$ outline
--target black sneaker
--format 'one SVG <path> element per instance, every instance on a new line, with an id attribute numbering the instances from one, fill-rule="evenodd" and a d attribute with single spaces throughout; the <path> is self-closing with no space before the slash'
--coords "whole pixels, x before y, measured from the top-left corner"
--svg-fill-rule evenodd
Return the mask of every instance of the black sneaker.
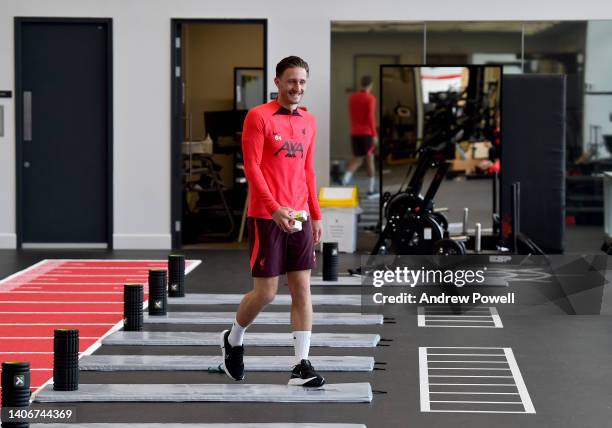
<path id="1" fill-rule="evenodd" d="M 302 359 L 300 363 L 293 368 L 292 372 L 291 377 L 288 383 L 290 385 L 309 387 L 319 387 L 325 384 L 325 379 L 316 372 L 312 366 L 309 360 Z"/>
<path id="2" fill-rule="evenodd" d="M 220 340 L 223 357 L 223 368 L 226 374 L 233 380 L 239 381 L 244 379 L 244 366 L 243 362 L 244 350 L 244 346 L 231 346 L 228 341 L 230 330 L 224 330 L 221 334 Z"/>

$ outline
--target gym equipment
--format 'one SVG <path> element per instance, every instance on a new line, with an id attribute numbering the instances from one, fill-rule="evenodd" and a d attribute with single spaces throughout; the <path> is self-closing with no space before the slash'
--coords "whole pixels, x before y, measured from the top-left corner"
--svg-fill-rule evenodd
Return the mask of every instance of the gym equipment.
<path id="1" fill-rule="evenodd" d="M 69 424 L 55 423 L 53 424 L 30 424 L 31 428 L 366 428 L 366 425 L 356 424 L 328 423 L 162 423 L 88 423 L 71 423 Z"/>
<path id="2" fill-rule="evenodd" d="M 324 280 L 322 276 L 311 276 L 311 286 L 353 286 L 360 287 L 362 284 L 362 279 L 360 276 L 346 275 L 339 275 L 336 281 L 328 281 Z"/>
<path id="3" fill-rule="evenodd" d="M 102 344 L 111 345 L 165 346 L 219 346 L 219 333 L 203 332 L 134 332 L 118 331 L 103 339 Z M 333 333 L 313 333 L 311 337 L 311 346 L 316 347 L 362 347 L 369 348 L 377 346 L 381 338 L 378 334 L 355 334 Z M 291 333 L 247 333 L 244 342 L 245 346 L 278 346 L 285 347 L 294 346 Z"/>
<path id="4" fill-rule="evenodd" d="M 2 390 L 1 394 L 2 406 L 6 408 L 18 408 L 27 411 L 29 407 L 30 391 L 30 369 L 29 362 L 3 362 L 2 367 L 1 382 Z M 27 428 L 30 424 L 26 422 L 2 422 L 2 428 Z"/>
<path id="5" fill-rule="evenodd" d="M 235 318 L 235 312 L 175 312 L 162 316 L 145 316 L 144 321 L 145 324 L 175 324 L 198 325 L 223 324 L 231 324 Z M 383 324 L 383 315 L 377 314 L 343 313 L 327 313 L 315 312 L 313 315 L 313 325 L 378 325 Z M 290 314 L 287 312 L 263 312 L 258 315 L 253 324 L 280 325 L 290 325 Z"/>
<path id="6" fill-rule="evenodd" d="M 124 284 L 124 331 L 141 331 L 143 324 L 143 312 L 144 290 L 144 286 L 141 284 Z"/>
<path id="7" fill-rule="evenodd" d="M 149 270 L 148 281 L 149 288 L 148 303 L 148 312 L 149 316 L 162 316 L 167 314 L 167 287 L 168 289 L 167 270 L 156 269 L 154 270 Z"/>
<path id="8" fill-rule="evenodd" d="M 80 361 L 80 369 L 84 371 L 146 371 L 150 370 L 163 371 L 205 371 L 211 368 L 216 369 L 224 362 L 221 356 L 163 355 L 91 355 L 82 357 Z M 320 371 L 366 372 L 373 370 L 375 362 L 373 357 L 363 356 L 311 356 L 309 361 Z M 281 371 L 285 372 L 294 365 L 294 356 L 245 356 L 244 359 L 246 371 Z"/>
<path id="9" fill-rule="evenodd" d="M 187 295 L 183 298 L 169 298 L 169 305 L 212 305 L 239 304 L 244 296 L 240 294 L 217 294 L 196 293 Z M 336 305 L 359 306 L 362 304 L 361 295 L 333 294 L 314 294 L 311 296 L 313 305 Z M 291 296 L 287 294 L 278 294 L 269 305 L 291 305 Z"/>
<path id="10" fill-rule="evenodd" d="M 372 391 L 369 383 L 359 383 L 329 384 L 319 388 L 299 388 L 287 385 L 261 384 L 234 384 L 83 384 L 79 390 L 74 392 L 54 391 L 47 387 L 38 393 L 34 401 L 39 403 L 76 402 L 192 402 L 265 402 L 282 403 L 317 402 L 372 402 Z"/>
<path id="11" fill-rule="evenodd" d="M 54 329 L 53 389 L 57 391 L 76 391 L 79 387 L 79 330 L 75 329 Z"/>
<path id="12" fill-rule="evenodd" d="M 397 193 L 393 195 L 386 192 L 383 196 L 383 219 L 382 230 L 372 251 L 372 255 L 391 253 L 398 254 L 435 254 L 439 249 L 452 246 L 460 254 L 466 253 L 463 246 L 444 243 L 436 247 L 437 243 L 446 237 L 448 229 L 448 221 L 443 214 L 434 210 L 433 199 L 448 171 L 449 166 L 444 153 L 448 146 L 454 146 L 464 135 L 464 129 L 467 125 L 467 120 L 455 118 L 453 103 L 444 103 L 431 116 L 428 125 L 426 141 L 418 151 L 417 163 L 411 176 L 412 168 L 407 172 L 410 179 L 406 188 L 402 185 Z M 434 176 L 424 196 L 420 195 L 428 169 L 433 166 L 437 168 Z"/>
<path id="13" fill-rule="evenodd" d="M 338 242 L 323 242 L 323 281 L 338 281 Z"/>
<path id="14" fill-rule="evenodd" d="M 184 297 L 185 293 L 185 257 L 181 255 L 172 254 L 168 256 L 168 297 Z"/>

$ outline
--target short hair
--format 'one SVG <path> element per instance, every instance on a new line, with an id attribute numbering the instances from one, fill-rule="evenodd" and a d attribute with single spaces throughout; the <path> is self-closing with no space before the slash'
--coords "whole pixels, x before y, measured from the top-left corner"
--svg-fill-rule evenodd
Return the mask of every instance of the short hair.
<path id="1" fill-rule="evenodd" d="M 372 77 L 368 75 L 364 75 L 361 79 L 361 87 L 364 88 L 365 88 L 371 85 L 373 81 Z"/>
<path id="2" fill-rule="evenodd" d="M 308 76 L 309 73 L 309 67 L 306 61 L 299 57 L 295 56 L 290 56 L 282 59 L 276 66 L 276 77 L 280 77 L 286 69 L 299 67 L 305 69 Z"/>

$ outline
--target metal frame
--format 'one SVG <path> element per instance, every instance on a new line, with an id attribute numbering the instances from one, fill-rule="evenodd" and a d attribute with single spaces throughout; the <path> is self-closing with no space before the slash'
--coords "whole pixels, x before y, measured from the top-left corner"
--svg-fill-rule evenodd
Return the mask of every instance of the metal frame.
<path id="1" fill-rule="evenodd" d="M 182 89 L 177 83 L 177 78 L 175 74 L 176 67 L 181 65 L 176 53 L 175 40 L 181 34 L 181 25 L 188 24 L 263 24 L 263 29 L 264 103 L 266 99 L 268 70 L 267 63 L 268 52 L 267 45 L 267 38 L 268 24 L 267 19 L 225 19 L 171 18 L 171 36 L 170 41 L 171 57 L 170 72 L 171 94 L 171 184 L 170 189 L 171 221 L 170 225 L 172 246 L 173 249 L 180 249 L 182 245 L 182 179 L 183 167 L 181 159 L 182 131 Z M 181 221 L 181 229 L 177 230 L 177 223 Z"/>

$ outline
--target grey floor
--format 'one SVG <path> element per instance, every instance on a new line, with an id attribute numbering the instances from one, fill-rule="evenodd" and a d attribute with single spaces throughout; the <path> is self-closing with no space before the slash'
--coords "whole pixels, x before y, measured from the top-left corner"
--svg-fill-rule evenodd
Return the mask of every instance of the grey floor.
<path id="1" fill-rule="evenodd" d="M 78 422 L 324 422 L 365 423 L 369 427 L 436 427 L 441 426 L 466 427 L 608 427 L 611 414 L 612 355 L 610 298 L 612 291 L 607 287 L 603 292 L 602 314 L 565 316 L 558 306 L 541 299 L 539 304 L 523 308 L 498 306 L 504 329 L 417 328 L 415 307 L 395 305 L 384 307 L 384 316 L 395 317 L 397 323 L 380 326 L 329 326 L 315 328 L 320 332 L 372 332 L 394 341 L 373 349 L 343 349 L 321 348 L 311 350 L 314 355 L 372 355 L 380 362 L 386 362 L 386 370 L 367 373 L 327 373 L 328 382 L 370 382 L 374 390 L 387 392 L 375 395 L 372 404 L 329 404 L 150 403 L 76 404 Z M 516 414 L 424 413 L 420 412 L 418 346 L 495 346 L 512 348 L 536 410 L 534 415 Z M 202 259 L 204 263 L 188 276 L 187 287 L 190 292 L 230 293 L 245 292 L 250 288 L 247 252 L 229 251 L 186 252 L 188 257 Z M 167 252 L 158 251 L 68 252 L 0 251 L 0 275 L 4 277 L 45 258 L 166 258 Z M 229 381 L 223 375 L 200 372 L 134 372 L 106 373 L 82 372 L 81 383 L 224 383 Z M 214 347 L 139 348 L 102 346 L 97 354 L 140 354 L 211 355 L 219 351 Z M 249 373 L 246 381 L 252 383 L 286 383 L 287 373 Z M 178 326 L 146 325 L 146 331 L 217 331 L 219 326 Z M 292 348 L 251 348 L 246 351 L 251 355 L 290 355 Z M 228 310 L 228 306 L 194 307 L 172 307 L 175 311 Z M 341 255 L 341 269 L 358 265 L 359 257 L 355 255 Z M 359 288 L 335 290 L 316 287 L 318 293 L 359 293 Z M 253 326 L 251 331 L 288 331 L 286 326 Z M 539 292 L 538 285 L 522 284 L 518 292 L 523 295 Z M 325 311 L 342 311 L 347 307 L 326 306 Z M 578 239 L 586 249 L 591 244 Z M 36 403 L 35 408 L 49 408 Z M 602 289 L 595 292 L 601 299 Z M 280 306 L 269 310 L 283 310 Z"/>

